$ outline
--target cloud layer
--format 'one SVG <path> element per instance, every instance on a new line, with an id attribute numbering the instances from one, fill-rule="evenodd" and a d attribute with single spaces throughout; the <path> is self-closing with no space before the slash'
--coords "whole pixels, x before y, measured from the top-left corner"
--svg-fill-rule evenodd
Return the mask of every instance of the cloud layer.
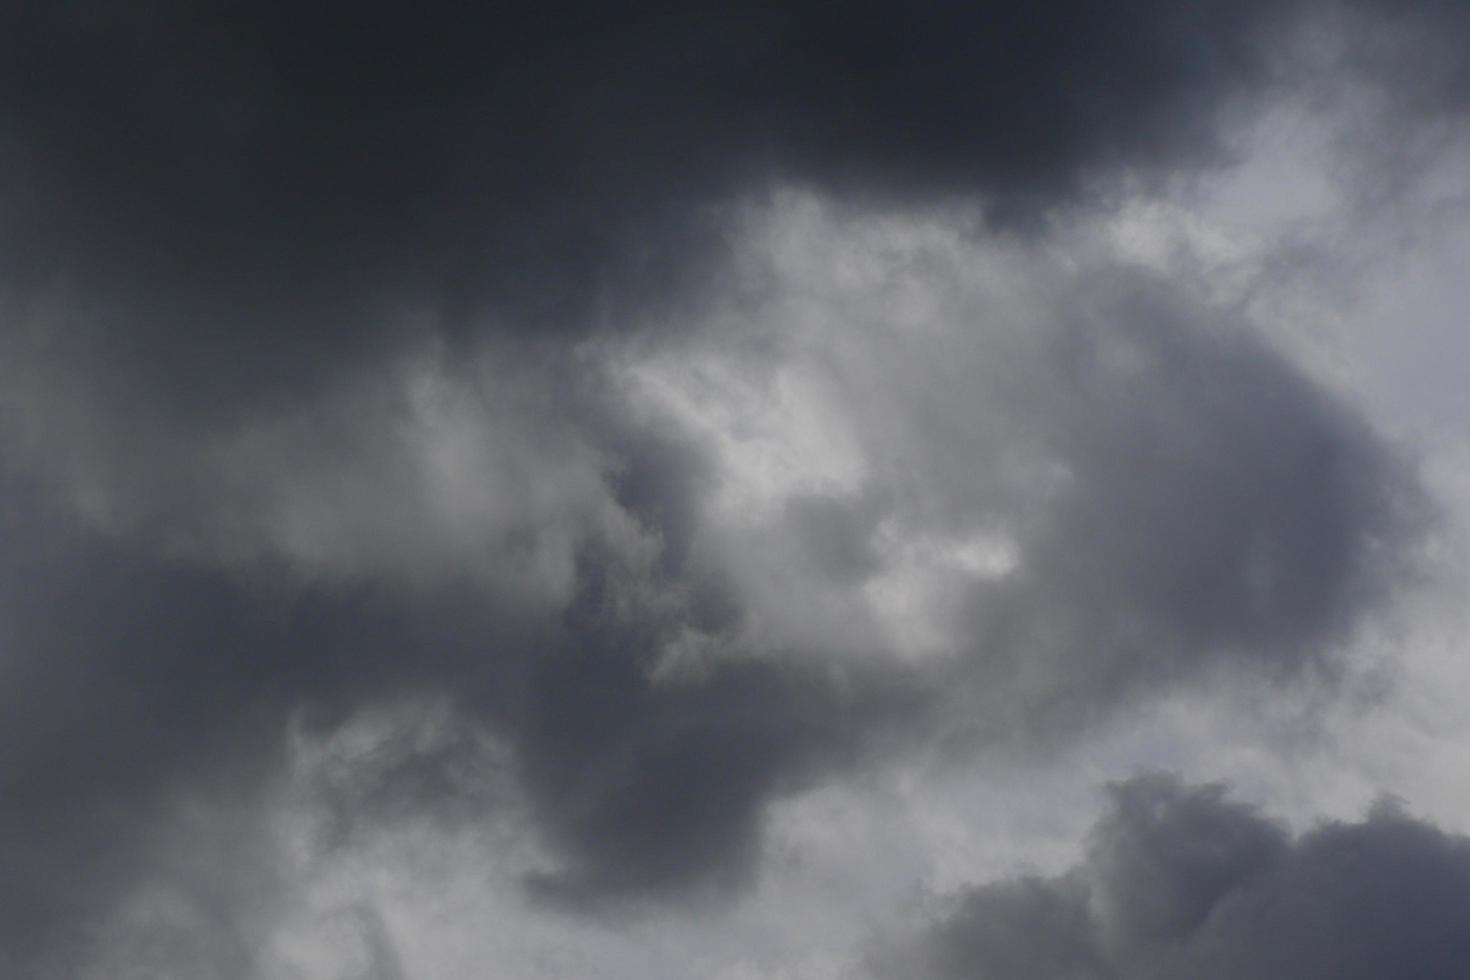
<path id="1" fill-rule="evenodd" d="M 1169 776 L 1143 776 L 1111 788 L 1109 812 L 1092 831 L 1086 860 L 1059 878 L 1029 878 L 983 886 L 957 899 L 950 914 L 931 929 L 913 960 L 903 958 L 892 975 L 956 978 L 1251 977 L 1378 977 L 1388 975 L 1451 977 L 1464 957 L 1464 927 L 1470 916 L 1470 843 L 1406 815 L 1390 802 L 1381 803 L 1363 822 L 1323 824 L 1296 837 L 1249 806 L 1229 800 L 1221 786 L 1191 786 Z"/>
<path id="2" fill-rule="evenodd" d="M 716 299 L 678 341 L 589 342 L 556 359 L 498 346 L 459 366 L 426 354 L 368 383 L 355 381 L 220 439 L 119 409 L 67 418 L 41 389 L 18 421 L 41 483 L 77 495 L 47 517 L 18 482 L 17 541 L 41 553 L 14 618 L 11 798 L 28 801 L 9 837 L 48 862 L 18 865 L 6 886 L 38 917 L 12 935 L 47 942 L 51 925 L 85 921 L 155 860 L 149 828 L 192 795 L 266 793 L 293 716 L 322 733 L 372 707 L 418 697 L 447 698 L 458 737 L 408 751 L 341 818 L 365 825 L 404 812 L 495 812 L 464 767 L 506 767 L 523 795 L 550 861 L 525 870 L 535 893 L 569 909 L 692 895 L 728 896 L 758 870 L 766 804 L 922 745 L 1061 744 L 1145 694 L 1231 672 L 1283 680 L 1332 678 L 1337 644 L 1390 597 L 1426 515 L 1409 469 L 1351 410 L 1300 373 L 1230 311 L 1132 269 L 1058 263 L 1030 246 L 978 248 L 950 223 L 904 224 L 789 198 L 753 223 L 740 267 L 760 298 Z M 485 737 L 505 743 L 510 756 L 479 763 L 461 750 Z M 113 424 L 142 428 L 141 453 L 115 454 Z M 89 527 L 60 531 L 80 511 Z"/>
<path id="3" fill-rule="evenodd" d="M 726 237 L 719 206 L 792 182 L 854 197 L 921 203 L 976 197 L 994 218 L 1028 224 L 1095 193 L 1098 181 L 1153 178 L 1222 157 L 1224 110 L 1265 83 L 1283 14 L 1274 4 L 1203 3 L 1183 13 L 1167 2 L 1136 2 L 1108 12 L 1080 2 L 1033 12 L 1009 4 L 866 5 L 837 16 L 822 4 L 722 5 L 678 12 L 647 4 L 613 13 L 596 5 L 473 12 L 438 2 L 408 11 L 336 2 L 311 8 L 274 3 L 79 5 L 5 13 L 0 142 L 3 153 L 7 303 L 66 307 L 69 339 L 188 415 L 230 413 L 240 402 L 298 394 L 338 368 L 393 350 L 411 319 L 427 311 L 459 337 L 493 319 L 499 329 L 545 337 L 678 304 L 718 267 Z"/>
<path id="4" fill-rule="evenodd" d="M 1230 166 L 1255 115 L 1288 97 L 1331 118 L 1348 186 L 1386 188 L 1412 166 L 1364 151 L 1364 131 L 1437 161 L 1456 137 L 1467 73 L 1441 40 L 1463 17 L 1451 4 L 1194 2 L 860 5 L 838 13 L 822 5 L 457 10 L 161 1 L 120 7 L 86 3 L 0 12 L 0 907 L 0 963 L 32 976 L 317 977 L 269 953 L 293 903 L 292 861 L 315 868 L 386 827 L 521 837 L 503 881 L 551 922 L 727 908 L 761 880 L 772 812 L 825 786 L 991 753 L 1050 759 L 1152 697 L 1245 679 L 1327 691 L 1351 669 L 1345 651 L 1415 580 L 1438 516 L 1414 457 L 1284 342 L 1285 331 L 1220 262 L 1123 247 L 1119 207 L 1189 197 L 1188 185 Z M 1290 929 L 1357 927 L 1356 868 L 1338 869 L 1342 849 L 1418 870 L 1456 916 L 1458 841 L 1393 813 L 1295 838 L 1213 791 L 1150 778 L 1123 785 L 1077 872 L 977 889 L 919 952 L 939 976 L 1312 975 L 1356 968 L 1306 932 L 1267 936 L 1266 908 L 1290 908 Z M 383 914 L 355 898 L 322 919 L 364 976 L 406 977 Z M 299 841 L 284 829 L 292 792 L 315 800 L 320 823 Z M 1433 953 L 1391 933 L 1380 951 L 1411 971 Z"/>

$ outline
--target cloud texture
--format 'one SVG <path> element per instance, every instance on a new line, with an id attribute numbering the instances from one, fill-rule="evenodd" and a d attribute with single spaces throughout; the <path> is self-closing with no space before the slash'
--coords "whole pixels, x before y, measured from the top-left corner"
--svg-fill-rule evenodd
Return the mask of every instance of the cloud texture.
<path id="1" fill-rule="evenodd" d="M 816 4 L 465 9 L 165 1 L 124 5 L 75 3 L 0 12 L 0 909 L 0 963 L 26 977 L 171 976 L 318 980 L 319 948 L 281 952 L 301 895 L 291 869 L 323 867 L 387 827 L 517 842 L 495 882 L 552 922 L 727 908 L 760 884 L 772 812 L 809 792 L 938 759 L 1054 757 L 1153 697 L 1246 680 L 1327 692 L 1352 669 L 1344 652 L 1415 580 L 1438 516 L 1413 456 L 1285 344 L 1277 324 L 1208 262 L 1144 262 L 1119 244 L 1117 214 L 1228 169 L 1255 114 L 1337 78 L 1363 101 L 1368 131 L 1426 134 L 1459 124 L 1466 73 L 1438 38 L 1461 19 L 1453 6 L 1292 3 Z M 1439 934 L 1460 915 L 1460 840 L 1390 812 L 1294 838 L 1216 792 L 1148 778 L 1121 786 L 1078 871 L 979 888 L 915 952 L 937 976 L 1341 976 L 1386 961 L 1436 976 Z M 353 896 L 318 916 L 344 976 L 398 980 L 412 974 L 380 909 Z M 1353 848 L 1442 897 L 1417 946 L 1360 895 Z M 1317 940 L 1365 917 L 1386 930 L 1376 958 Z M 1357 179 L 1385 165 L 1359 148 Z M 1418 54 L 1436 69 L 1402 77 Z"/>
<path id="2" fill-rule="evenodd" d="M 1464 957 L 1464 927 L 1470 919 L 1470 844 L 1383 802 L 1362 822 L 1324 824 L 1295 837 L 1248 806 L 1229 800 L 1219 785 L 1191 786 L 1167 776 L 1143 776 L 1112 787 L 1109 812 L 1093 830 L 1085 861 L 1060 878 L 1029 878 L 983 886 L 956 900 L 952 913 L 932 928 L 915 960 L 904 961 L 892 975 L 965 978 L 1238 977 L 1451 977 Z"/>

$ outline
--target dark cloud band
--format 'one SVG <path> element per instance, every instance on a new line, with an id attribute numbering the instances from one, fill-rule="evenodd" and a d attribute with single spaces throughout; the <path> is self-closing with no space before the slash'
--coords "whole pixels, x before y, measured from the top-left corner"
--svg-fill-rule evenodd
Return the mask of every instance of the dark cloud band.
<path id="1" fill-rule="evenodd" d="M 1224 980 L 1247 978 L 1362 978 L 1392 975 L 1451 977 L 1465 956 L 1465 923 L 1470 912 L 1470 843 L 1383 803 L 1362 823 L 1327 823 L 1295 838 L 1250 807 L 1228 800 L 1219 786 L 1192 787 L 1170 777 L 1146 776 L 1113 787 L 1110 812 L 1093 830 L 1086 860 L 1063 877 L 1018 879 L 977 888 L 957 901 L 951 915 L 935 925 L 912 958 L 878 966 L 883 975 L 955 978 L 1024 978 L 1197 977 Z"/>

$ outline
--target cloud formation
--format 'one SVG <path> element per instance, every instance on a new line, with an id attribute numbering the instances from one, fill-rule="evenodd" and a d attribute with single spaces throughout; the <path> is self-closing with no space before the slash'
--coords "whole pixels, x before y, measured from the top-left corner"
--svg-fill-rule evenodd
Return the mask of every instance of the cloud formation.
<path id="1" fill-rule="evenodd" d="M 0 12 L 0 908 L 0 963 L 39 976 L 83 975 L 111 957 L 149 975 L 264 976 L 282 846 L 275 810 L 296 759 L 366 725 L 378 735 L 309 777 L 326 816 L 306 850 L 329 854 L 377 827 L 422 818 L 472 828 L 523 819 L 536 854 L 514 877 L 547 915 L 611 914 L 733 898 L 759 878 L 772 805 L 938 747 L 946 759 L 995 748 L 1060 749 L 1150 695 L 1227 678 L 1330 684 L 1345 669 L 1342 648 L 1395 599 L 1435 518 L 1411 455 L 1277 345 L 1253 308 L 1209 282 L 1136 262 L 1108 241 L 1109 206 L 1225 166 L 1254 111 L 1309 79 L 1350 78 L 1424 132 L 1459 116 L 1465 69 L 1436 39 L 1461 16 L 1451 4 L 1201 2 L 861 5 L 837 13 L 823 5 L 507 9 L 161 2 L 118 6 L 83 2 Z M 1293 839 L 1214 793 L 1149 779 L 1124 786 L 1077 874 L 981 889 L 931 941 L 941 977 L 976 964 L 1012 976 L 1158 969 L 1160 937 L 1201 936 L 1196 975 L 1272 975 L 1276 961 L 1245 961 L 1251 913 L 1214 925 L 1226 895 L 1311 871 L 1333 832 L 1454 851 L 1459 845 L 1399 816 Z M 384 918 L 365 901 L 333 913 L 365 976 L 407 976 Z M 1414 51 L 1433 55 L 1434 73 L 1400 78 Z M 1308 28 L 1340 31 L 1322 62 Z M 1026 937 L 1037 921 L 1058 939 L 1042 948 Z"/>
<path id="2" fill-rule="evenodd" d="M 504 329 L 555 333 L 650 308 L 675 308 L 693 277 L 721 257 L 724 231 L 717 206 L 784 183 L 920 203 L 977 197 L 995 217 L 1027 223 L 1092 193 L 1095 182 L 1134 174 L 1151 178 L 1223 155 L 1222 113 L 1270 76 L 1271 40 L 1283 18 L 1274 4 L 1137 2 L 1107 11 L 1080 2 L 1034 11 L 1008 4 L 865 5 L 837 15 L 823 4 L 703 6 L 697 11 L 519 5 L 479 13 L 441 2 L 405 9 L 338 3 L 313 6 L 270 3 L 78 5 L 5 13 L 0 159 L 6 183 L 5 279 L 11 302 L 44 304 L 62 296 L 85 343 L 114 370 L 137 371 L 156 396 L 199 414 L 311 387 L 326 372 L 395 347 L 406 319 L 427 310 L 460 333 L 490 317 Z"/>
<path id="3" fill-rule="evenodd" d="M 1323 824 L 1295 837 L 1251 807 L 1230 800 L 1219 785 L 1192 786 L 1165 775 L 1141 776 L 1111 788 L 1109 813 L 1093 828 L 1085 860 L 1060 878 L 1022 878 L 979 887 L 958 899 L 909 956 L 894 963 L 890 975 L 954 978 L 1068 978 L 1072 980 L 1113 977 L 1285 978 L 1413 976 L 1453 977 L 1466 954 L 1464 927 L 1470 916 L 1470 842 L 1406 815 L 1391 802 L 1380 803 L 1363 822 Z"/>
<path id="4" fill-rule="evenodd" d="M 547 859 L 523 870 L 534 893 L 568 910 L 733 893 L 758 873 L 768 804 L 924 745 L 1061 744 L 1144 694 L 1234 671 L 1282 680 L 1331 677 L 1338 643 L 1390 598 L 1425 517 L 1410 469 L 1354 412 L 1292 367 L 1244 322 L 1189 291 L 1102 261 L 1082 273 L 1029 246 L 978 247 L 951 223 L 906 224 L 795 199 L 753 221 L 740 268 L 760 292 L 731 303 L 719 295 L 679 339 L 573 345 L 561 359 L 490 345 L 477 362 L 420 358 L 218 438 L 120 410 L 67 418 L 44 386 L 24 401 L 41 484 L 72 491 L 89 523 L 79 530 L 65 501 L 46 511 L 16 482 L 16 541 L 45 557 L 10 601 L 12 694 L 9 837 L 47 862 L 17 865 L 6 886 L 34 915 L 11 938 L 43 944 L 103 911 L 158 859 L 149 829 L 191 796 L 265 799 L 294 719 L 325 735 L 368 710 L 425 697 L 447 704 L 451 737 L 367 752 L 336 806 L 336 836 L 422 811 L 494 822 L 505 795 L 480 796 L 477 767 L 515 784 Z M 141 426 L 140 454 L 115 454 L 114 424 Z"/>

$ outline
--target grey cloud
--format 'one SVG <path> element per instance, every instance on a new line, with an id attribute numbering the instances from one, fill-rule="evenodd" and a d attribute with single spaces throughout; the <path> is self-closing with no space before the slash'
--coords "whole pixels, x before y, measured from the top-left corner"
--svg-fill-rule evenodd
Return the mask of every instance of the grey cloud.
<path id="1" fill-rule="evenodd" d="M 1456 124 L 1470 97 L 1470 63 L 1451 39 L 1468 25 L 1465 8 L 1452 0 L 1425 0 L 1409 4 L 1386 3 L 1381 0 L 1349 0 L 1340 7 L 1346 27 L 1339 51 L 1359 80 L 1373 86 L 1394 111 L 1402 114 L 1401 122 L 1419 124 L 1427 122 Z"/>
<path id="2" fill-rule="evenodd" d="M 1435 520 L 1408 452 L 1383 440 L 1352 408 L 1285 360 L 1240 313 L 1168 281 L 1105 263 L 1082 273 L 1059 269 L 1035 255 L 952 248 L 945 235 L 894 257 L 883 234 L 818 217 L 816 227 L 790 232 L 802 255 L 772 299 L 673 356 L 652 386 L 710 374 L 709 394 L 690 381 L 680 397 L 706 397 L 759 445 L 773 391 L 795 391 L 781 410 L 820 434 L 825 443 L 775 444 L 765 465 L 796 471 L 782 508 L 750 518 L 708 515 L 706 536 L 722 543 L 738 591 L 795 645 L 817 633 L 856 652 L 886 647 L 924 662 L 920 672 L 951 693 L 954 710 L 984 738 L 1067 736 L 1143 692 L 1242 667 L 1274 680 L 1333 679 L 1338 646 L 1415 575 L 1413 549 Z M 741 473 L 743 446 L 723 461 L 729 492 L 768 493 Z M 850 281 L 878 254 L 878 282 Z M 917 324 L 908 304 L 917 294 L 926 306 Z"/>
<path id="3" fill-rule="evenodd" d="M 1098 4 L 723 7 L 391 12 L 360 4 L 68 4 L 0 12 L 0 268 L 4 558 L 0 565 L 0 906 L 0 942 L 15 963 L 40 964 L 170 871 L 157 835 L 193 796 L 261 808 L 294 718 L 319 735 L 385 704 L 448 703 L 444 739 L 383 745 L 330 789 L 325 847 L 418 810 L 472 823 L 501 805 L 478 771 L 505 764 L 551 855 L 532 890 L 572 909 L 731 892 L 758 872 L 767 804 L 929 738 L 1067 737 L 1143 693 L 1242 665 L 1286 679 L 1333 671 L 1333 648 L 1390 596 L 1426 517 L 1407 460 L 1228 314 L 1181 290 L 1108 267 L 1087 280 L 1046 261 L 1048 224 L 1118 181 L 1152 183 L 1226 159 L 1231 109 L 1271 85 L 1299 4 L 1138 2 Z M 971 248 L 1042 242 L 988 279 L 929 256 L 858 255 L 936 303 L 920 316 L 877 289 L 831 290 L 851 269 L 749 270 L 742 205 L 791 184 L 886 219 L 942 202 L 975 205 L 998 233 Z M 805 369 L 844 431 L 819 431 L 775 462 L 800 469 L 847 439 L 856 473 L 752 490 L 772 505 L 752 519 L 721 496 L 742 477 L 720 439 L 758 448 L 761 432 L 647 411 L 622 385 L 623 362 L 728 367 L 739 385 Z M 1235 851 L 1181 878 L 1161 911 L 1120 894 L 1120 936 L 1191 928 L 1193 894 L 1234 887 Z M 1071 938 L 1090 915 L 1064 887 L 1036 881 L 999 900 L 986 928 L 1008 936 L 1037 915 Z M 242 977 L 253 969 L 229 920 L 252 899 L 221 891 L 215 927 L 163 946 Z M 1085 977 L 1111 953 L 1077 939 L 1045 952 Z M 695 372 L 686 393 L 698 409 L 720 396 Z"/>
<path id="4" fill-rule="evenodd" d="M 1361 823 L 1326 823 L 1295 837 L 1248 806 L 1229 800 L 1221 786 L 1190 786 L 1171 776 L 1142 776 L 1111 788 L 1109 812 L 1093 830 L 1085 860 L 1062 877 L 1009 880 L 977 888 L 962 897 L 916 946 L 880 970 L 906 970 L 892 975 L 956 978 L 1106 978 L 1121 977 L 1282 978 L 1411 976 L 1433 978 L 1458 976 L 1466 953 L 1466 925 L 1470 920 L 1470 843 L 1382 803 Z"/>
<path id="5" fill-rule="evenodd" d="M 882 563 L 871 543 L 884 509 L 877 501 L 862 498 L 851 500 L 829 495 L 811 494 L 792 498 L 788 504 L 787 518 L 815 569 L 821 574 L 839 583 L 862 582 L 877 571 Z"/>
<path id="6" fill-rule="evenodd" d="M 678 309 L 687 287 L 718 267 L 727 228 L 717 205 L 791 182 L 862 198 L 920 202 L 976 196 L 1003 219 L 1034 224 L 1052 208 L 1090 196 L 1098 179 L 1121 174 L 1153 178 L 1224 157 L 1223 110 L 1269 78 L 1274 40 L 1295 8 L 1255 2 L 1175 4 L 1144 0 L 1105 10 L 1090 4 L 864 4 L 837 12 L 819 4 L 655 6 L 496 7 L 493 13 L 451 5 L 227 3 L 15 8 L 4 13 L 0 111 L 7 293 L 11 303 L 65 301 L 76 313 L 61 335 L 191 417 L 230 419 L 241 402 L 308 390 L 341 365 L 370 362 L 401 344 L 405 319 L 427 310 L 456 336 L 487 319 L 550 339 L 569 326 L 626 321 L 629 309 Z"/>
<path id="7" fill-rule="evenodd" d="M 1406 466 L 1352 413 L 1298 374 L 1243 326 L 1209 319 L 1145 282 L 1104 294 L 1083 323 L 1063 331 L 1057 365 L 1061 408 L 1047 411 L 1043 442 L 1066 472 L 1033 519 L 1018 521 L 1021 564 L 1014 578 L 977 589 L 972 614 L 977 658 L 1043 678 L 1042 700 L 1058 697 L 1061 717 L 1086 717 L 1086 703 L 1103 704 L 1135 685 L 1176 678 L 1214 662 L 1252 663 L 1279 677 L 1331 668 L 1331 645 L 1346 638 L 1365 610 L 1380 606 L 1411 571 L 1401 546 L 1420 532 L 1430 513 Z"/>
<path id="8" fill-rule="evenodd" d="M 790 417 L 840 418 L 860 464 L 850 486 L 767 488 L 764 462 L 740 469 L 763 424 L 732 409 L 733 442 L 702 438 L 678 412 L 654 414 L 618 381 L 621 349 L 573 353 L 562 366 L 508 359 L 478 383 L 430 372 L 459 408 L 426 427 L 388 391 L 321 395 L 322 408 L 218 448 L 164 430 L 156 466 L 117 469 L 146 505 L 143 519 L 79 530 L 65 501 L 47 510 L 22 479 L 11 484 L 5 741 L 6 896 L 28 911 L 6 938 L 36 957 L 126 900 L 159 863 L 149 830 L 192 793 L 219 793 L 260 808 L 293 717 L 328 735 L 362 712 L 416 700 L 447 705 L 444 737 L 393 739 L 343 766 L 326 789 L 320 848 L 349 846 L 376 827 L 424 815 L 458 828 L 494 824 L 501 806 L 523 807 L 549 855 L 526 872 L 533 893 L 564 909 L 590 911 L 731 895 L 759 874 L 767 805 L 937 738 L 968 747 L 1007 739 L 1062 741 L 1145 693 L 1243 667 L 1284 679 L 1333 670 L 1335 643 L 1389 597 L 1423 518 L 1410 470 L 1357 417 L 1228 316 L 1182 291 L 1114 269 L 1072 280 L 1028 252 L 1014 309 L 978 294 L 962 270 L 915 264 L 938 307 L 920 344 L 861 285 L 845 296 L 812 270 L 794 270 L 823 313 L 792 324 L 780 285 L 741 322 L 723 316 L 652 352 L 650 384 L 722 376 L 727 343 L 740 350 L 731 386 L 765 409 L 768 371 L 820 377 Z M 892 615 L 944 634 L 945 652 L 904 651 L 874 590 L 890 578 L 913 596 Z M 1014 568 L 950 553 L 979 532 L 1005 539 Z M 774 500 L 756 519 L 717 503 L 744 479 Z M 304 551 L 280 519 L 305 499 L 321 546 Z M 539 379 L 574 379 L 566 399 L 547 398 Z M 695 402 L 725 395 L 695 386 Z M 180 527 L 194 547 L 170 545 Z"/>
<path id="9" fill-rule="evenodd" d="M 231 937 L 258 901 L 270 902 L 274 857 L 266 841 L 246 847 L 285 761 L 289 721 L 303 714 L 328 729 L 361 704 L 413 694 L 428 676 L 451 674 L 468 693 L 511 657 L 514 620 L 503 614 L 493 629 L 448 599 L 415 610 L 362 589 L 293 588 L 288 596 L 124 542 L 79 532 L 21 481 L 5 483 L 6 572 L 0 602 L 4 611 L 0 737 L 0 901 L 8 911 L 0 925 L 0 947 L 25 976 L 62 957 L 58 975 L 80 976 L 77 957 L 100 951 L 122 965 L 136 955 L 159 953 L 154 976 L 236 950 L 240 961 L 217 975 L 251 977 L 256 936 Z M 194 910 L 173 926 L 147 914 L 116 936 L 108 924 L 154 892 Z M 480 646 L 496 636 L 506 649 L 499 661 L 480 660 Z"/>
<path id="10" fill-rule="evenodd" d="M 280 860 L 268 841 L 240 855 L 228 820 L 214 821 L 228 840 L 192 846 L 172 827 L 191 812 L 215 812 L 264 821 L 289 758 L 287 735 L 314 742 L 378 706 L 404 704 L 405 728 L 311 776 L 318 815 L 308 845 L 325 857 L 405 821 L 429 820 L 431 828 L 490 832 L 502 817 L 529 809 L 556 862 L 534 870 L 536 891 L 572 909 L 703 891 L 722 898 L 754 873 L 763 803 L 849 763 L 907 711 L 913 694 L 859 681 L 853 694 L 831 679 L 770 662 L 719 665 L 685 676 L 661 677 L 656 670 L 662 632 L 682 625 L 622 614 L 597 576 L 617 571 L 590 564 L 577 602 L 559 622 L 486 604 L 484 592 L 409 597 L 369 585 L 292 586 L 287 592 L 54 523 L 21 486 L 10 485 L 7 563 L 0 825 L 0 900 L 13 911 L 0 926 L 0 949 L 25 975 L 75 975 L 92 957 L 159 975 L 254 977 L 270 924 L 254 907 L 290 897 L 286 884 L 269 879 Z M 170 918 L 145 912 L 153 893 L 194 909 Z M 689 621 L 716 632 L 726 615 L 716 601 L 708 614 L 696 602 Z"/>
<path id="11" fill-rule="evenodd" d="M 704 619 L 698 606 L 671 620 L 644 617 L 628 620 L 609 612 L 595 569 L 567 619 L 565 644 L 532 667 L 524 700 L 516 710 L 514 728 L 519 764 L 539 827 L 561 850 L 564 865 L 532 876 L 536 893 L 571 908 L 606 906 L 610 900 L 699 895 L 718 898 L 747 883 L 758 867 L 763 804 L 839 772 L 882 747 L 922 708 L 924 695 L 918 684 L 898 671 L 863 668 L 832 671 L 772 657 L 738 657 L 661 670 L 659 652 L 667 647 L 666 632 L 698 625 L 716 635 L 732 629 L 723 609 Z"/>
<path id="12" fill-rule="evenodd" d="M 642 515 L 674 514 L 682 562 L 664 568 L 682 601 L 629 614 L 617 601 L 618 573 L 591 563 L 567 620 L 568 642 L 535 668 L 519 731 L 521 760 L 544 828 L 567 852 L 568 869 L 541 882 L 556 897 L 663 895 L 742 881 L 757 866 L 763 805 L 908 743 L 938 738 L 969 747 L 1009 740 L 1061 743 L 1142 695 L 1224 674 L 1288 682 L 1335 680 L 1341 645 L 1413 575 L 1412 551 L 1432 517 L 1410 466 L 1351 410 L 1292 367 L 1242 322 L 1155 281 L 1112 270 L 1060 293 L 1016 349 L 978 323 L 929 324 L 948 342 L 914 346 L 885 323 L 842 318 L 843 301 L 831 296 L 845 338 L 792 326 L 792 349 L 738 363 L 746 381 L 766 370 L 821 373 L 836 416 L 852 420 L 864 464 L 853 488 L 780 496 L 763 518 L 729 517 L 708 502 L 742 479 L 738 463 L 709 446 L 680 480 L 659 482 L 699 494 L 694 506 L 640 503 Z M 946 651 L 904 651 L 873 591 L 908 574 L 909 541 L 935 541 L 940 557 L 915 588 L 949 596 L 923 617 L 948 634 Z M 668 369 L 686 378 L 721 373 L 722 342 L 745 351 L 739 325 L 718 319 L 721 341 L 696 337 Z M 944 551 L 979 528 L 1009 539 L 1016 566 L 979 573 Z M 756 330 L 786 330 L 777 301 L 751 313 Z M 998 392 L 970 380 L 990 370 L 1011 378 Z M 738 398 L 729 425 L 758 430 Z M 874 389 L 859 357 L 871 357 L 887 387 Z M 697 640 L 706 644 L 687 662 L 669 653 Z"/>
<path id="13" fill-rule="evenodd" d="M 406 980 L 404 969 L 382 913 L 372 904 L 358 904 L 338 911 L 313 924 L 317 935 L 326 938 L 339 953 L 330 980 Z"/>

